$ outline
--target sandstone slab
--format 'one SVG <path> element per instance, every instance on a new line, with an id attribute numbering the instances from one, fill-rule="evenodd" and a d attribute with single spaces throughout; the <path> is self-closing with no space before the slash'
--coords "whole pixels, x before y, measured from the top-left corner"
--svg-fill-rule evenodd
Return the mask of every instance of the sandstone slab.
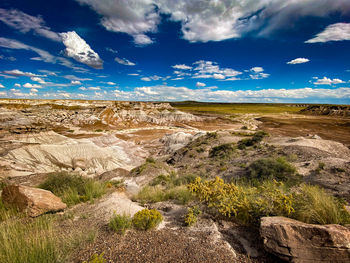
<path id="1" fill-rule="evenodd" d="M 32 217 L 36 217 L 42 214 L 50 212 L 55 212 L 63 210 L 67 207 L 65 203 L 63 203 L 61 199 L 53 194 L 52 192 L 46 190 L 24 186 L 18 185 L 9 185 L 3 189 L 2 194 L 2 200 L 6 206 L 13 206 L 17 208 L 22 211 L 25 211 L 28 215 Z"/>
<path id="2" fill-rule="evenodd" d="M 324 262 L 341 263 L 350 262 L 350 231 L 348 228 L 338 225 L 319 225 L 309 224 L 283 217 L 265 217 L 261 219 L 260 233 L 264 241 L 264 246 L 266 250 L 276 255 L 282 259 L 291 262 L 303 263 L 320 262 Z"/>

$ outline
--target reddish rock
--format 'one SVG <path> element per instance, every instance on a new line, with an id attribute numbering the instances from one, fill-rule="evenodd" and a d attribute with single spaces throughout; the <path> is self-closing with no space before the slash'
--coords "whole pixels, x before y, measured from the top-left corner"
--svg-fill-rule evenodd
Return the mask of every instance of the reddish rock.
<path id="1" fill-rule="evenodd" d="M 283 217 L 265 217 L 261 219 L 260 233 L 264 241 L 264 246 L 266 250 L 278 256 L 282 259 L 287 261 L 300 263 L 323 262 L 341 263 L 350 262 L 350 231 L 348 228 L 338 225 L 320 225 L 308 224 L 295 220 Z"/>
<path id="2" fill-rule="evenodd" d="M 30 217 L 35 217 L 48 212 L 55 212 L 63 210 L 67 207 L 65 203 L 63 203 L 61 199 L 49 191 L 41 189 L 18 185 L 9 185 L 4 188 L 2 192 L 2 199 L 3 203 L 7 206 L 13 206 L 17 208 L 22 211 L 26 212 Z"/>

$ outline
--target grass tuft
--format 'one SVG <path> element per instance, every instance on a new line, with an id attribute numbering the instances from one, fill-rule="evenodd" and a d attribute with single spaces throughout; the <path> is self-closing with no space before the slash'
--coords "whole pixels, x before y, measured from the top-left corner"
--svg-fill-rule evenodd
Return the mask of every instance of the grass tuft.
<path id="1" fill-rule="evenodd" d="M 123 214 L 125 215 L 122 215 L 114 214 L 109 223 L 109 228 L 114 231 L 120 234 L 125 234 L 126 230 L 131 228 L 132 226 L 132 220 L 130 216 Z"/>
<path id="2" fill-rule="evenodd" d="M 40 188 L 48 190 L 52 192 L 63 199 L 61 200 L 69 206 L 74 205 L 81 202 L 92 201 L 96 198 L 98 198 L 105 194 L 107 188 L 106 184 L 89 178 L 85 178 L 81 176 L 64 173 L 55 173 L 50 175 L 46 181 L 39 185 L 39 189 Z"/>

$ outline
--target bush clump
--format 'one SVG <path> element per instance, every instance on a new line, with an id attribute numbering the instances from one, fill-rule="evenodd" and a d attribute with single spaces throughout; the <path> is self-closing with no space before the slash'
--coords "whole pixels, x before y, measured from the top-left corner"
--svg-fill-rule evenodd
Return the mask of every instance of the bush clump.
<path id="1" fill-rule="evenodd" d="M 258 131 L 251 137 L 253 138 L 246 138 L 239 141 L 238 141 L 237 145 L 238 149 L 240 149 L 242 150 L 246 148 L 247 147 L 253 146 L 261 142 L 265 136 L 269 136 L 268 135 L 266 132 L 262 131 Z"/>
<path id="2" fill-rule="evenodd" d="M 135 228 L 139 230 L 149 230 L 154 228 L 158 226 L 163 219 L 163 217 L 160 212 L 154 209 L 143 209 L 135 214 L 132 220 L 132 223 Z"/>
<path id="3" fill-rule="evenodd" d="M 114 216 L 110 219 L 109 226 L 110 229 L 120 234 L 125 234 L 126 230 L 131 228 L 132 226 L 132 220 L 130 216 L 126 215 L 122 215 L 114 214 Z"/>
<path id="4" fill-rule="evenodd" d="M 50 191 L 63 199 L 61 200 L 69 206 L 82 202 L 91 201 L 102 196 L 106 191 L 106 184 L 89 178 L 85 178 L 81 176 L 64 173 L 55 173 L 49 175 L 48 179 L 38 186 L 40 188 L 45 189 Z"/>
<path id="5" fill-rule="evenodd" d="M 323 189 L 318 186 L 306 185 L 302 185 L 299 190 L 299 191 L 295 196 L 295 211 L 296 209 L 295 218 L 304 222 L 314 224 L 350 224 L 350 215 L 346 210 L 344 206 L 345 202 L 330 195 Z"/>
<path id="6" fill-rule="evenodd" d="M 336 198 L 328 194 L 321 188 L 317 186 L 303 185 L 293 188 L 286 187 L 282 182 L 278 182 L 274 180 L 267 180 L 262 182 L 257 186 L 229 183 L 225 183 L 220 177 L 210 181 L 203 181 L 198 177 L 195 182 L 188 186 L 190 190 L 198 196 L 199 200 L 206 203 L 210 207 L 214 208 L 222 215 L 228 217 L 233 217 L 240 222 L 247 225 L 258 225 L 261 217 L 268 216 L 284 216 L 299 220 L 307 223 L 322 224 L 346 224 L 350 222 L 350 216 L 344 207 L 344 203 Z"/>
<path id="7" fill-rule="evenodd" d="M 185 215 L 184 222 L 186 226 L 190 226 L 194 225 L 197 221 L 198 219 L 198 217 L 201 213 L 201 211 L 198 206 L 195 206 L 191 208 L 188 208 L 187 214 Z"/>
<path id="8" fill-rule="evenodd" d="M 250 179 L 266 180 L 270 180 L 274 179 L 278 181 L 287 181 L 291 179 L 294 174 L 295 176 L 296 171 L 295 167 L 289 163 L 284 159 L 284 158 L 280 157 L 275 159 L 271 158 L 257 160 L 251 163 L 249 167 L 248 167 Z"/>
<path id="9" fill-rule="evenodd" d="M 222 159 L 229 158 L 235 150 L 235 147 L 232 145 L 234 144 L 227 143 L 229 144 L 224 144 L 217 146 L 214 147 L 210 150 L 209 155 L 210 158 L 218 158 Z"/>

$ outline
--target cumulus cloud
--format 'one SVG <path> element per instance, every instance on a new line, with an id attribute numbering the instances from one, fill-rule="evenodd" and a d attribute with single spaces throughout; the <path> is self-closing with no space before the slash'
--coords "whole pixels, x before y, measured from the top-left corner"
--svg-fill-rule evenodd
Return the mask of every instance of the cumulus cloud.
<path id="1" fill-rule="evenodd" d="M 165 80 L 169 78 L 170 77 L 162 77 L 157 75 L 153 75 L 153 76 L 146 77 L 142 77 L 141 80 L 149 82 L 150 81 L 155 80 L 153 81 L 161 80 Z"/>
<path id="2" fill-rule="evenodd" d="M 310 16 L 323 17 L 327 16 L 335 12 L 346 14 L 350 12 L 350 2 L 347 0 L 295 0 L 291 1 L 279 0 L 231 0 L 219 1 L 199 0 L 185 1 L 163 0 L 140 0 L 136 1 L 126 0 L 77 0 L 79 3 L 87 5 L 101 15 L 101 23 L 108 31 L 126 33 L 134 37 L 135 43 L 144 44 L 149 44 L 153 42 L 146 34 L 156 32 L 161 20 L 161 14 L 165 14 L 169 16 L 171 20 L 180 23 L 183 38 L 191 42 L 198 42 L 219 41 L 232 38 L 238 38 L 245 34 L 254 30 L 257 35 L 267 35 L 282 28 L 288 28 L 302 17 Z"/>
<path id="3" fill-rule="evenodd" d="M 190 66 L 188 66 L 184 64 L 179 64 L 171 66 L 175 69 L 186 70 L 190 70 L 193 68 Z"/>
<path id="4" fill-rule="evenodd" d="M 157 26 L 160 20 L 160 17 L 153 0 L 147 0 L 133 1 L 125 0 L 121 1 L 117 0 L 76 0 L 81 4 L 87 5 L 102 16 L 101 23 L 107 31 L 127 33 L 132 36 L 136 44 L 143 45 L 151 44 L 153 41 L 145 33 L 157 31 Z"/>
<path id="5" fill-rule="evenodd" d="M 252 72 L 257 73 L 262 72 L 265 70 L 261 67 L 254 67 L 250 69 Z"/>
<path id="6" fill-rule="evenodd" d="M 131 66 L 135 66 L 136 64 L 132 62 L 125 58 L 122 58 L 116 57 L 115 60 L 117 63 L 124 65 Z"/>
<path id="7" fill-rule="evenodd" d="M 116 83 L 109 81 L 111 82 L 107 82 L 108 85 L 116 85 Z"/>
<path id="8" fill-rule="evenodd" d="M 72 31 L 64 33 L 60 33 L 61 38 L 62 36 L 63 44 L 66 46 L 65 53 L 68 57 L 71 57 L 77 61 L 84 64 L 96 69 L 102 69 L 103 67 L 103 62 L 100 58 L 98 54 L 93 50 L 91 48 L 75 31 Z"/>
<path id="9" fill-rule="evenodd" d="M 81 85 L 82 83 L 78 80 L 72 80 L 71 83 L 73 85 Z"/>
<path id="10" fill-rule="evenodd" d="M 39 92 L 38 91 L 38 90 L 34 88 L 33 87 L 30 91 L 33 93 Z"/>
<path id="11" fill-rule="evenodd" d="M 35 89 L 39 88 L 39 89 L 43 87 L 37 84 L 26 83 L 22 86 L 25 88 L 29 88 L 32 89 L 33 88 L 37 88 Z"/>
<path id="12" fill-rule="evenodd" d="M 74 75 L 65 75 L 61 77 L 65 78 L 69 80 L 76 81 L 90 81 L 93 79 L 89 78 L 84 78 L 78 77 Z"/>
<path id="13" fill-rule="evenodd" d="M 307 43 L 315 43 L 322 42 L 337 41 L 350 40 L 350 23 L 337 23 L 335 24 L 329 25 L 326 29 L 318 34 L 313 38 L 306 41 L 304 42 Z"/>
<path id="14" fill-rule="evenodd" d="M 14 86 L 16 87 L 20 87 L 22 86 L 18 83 L 15 83 Z"/>
<path id="15" fill-rule="evenodd" d="M 218 63 L 210 61 L 201 60 L 193 63 L 195 72 L 192 77 L 193 78 L 212 78 L 222 80 L 228 78 L 234 77 L 241 74 L 243 73 L 231 68 L 221 68 L 218 64 Z"/>
<path id="16" fill-rule="evenodd" d="M 286 63 L 288 64 L 300 64 L 309 62 L 310 60 L 306 58 L 297 58 L 292 60 L 288 62 Z"/>
<path id="17" fill-rule="evenodd" d="M 46 84 L 45 80 L 41 79 L 43 78 L 37 77 L 31 77 L 31 80 L 34 81 L 35 81 L 41 84 Z"/>
<path id="18" fill-rule="evenodd" d="M 201 82 L 197 82 L 196 85 L 196 87 L 205 87 L 206 85 L 206 84 Z"/>
<path id="19" fill-rule="evenodd" d="M 0 82 L 0 88 L 5 88 L 5 86 L 3 86 Z"/>
<path id="20" fill-rule="evenodd" d="M 0 21 L 13 28 L 16 29 L 22 33 L 26 33 L 32 30 L 36 34 L 58 42 L 62 40 L 58 33 L 52 31 L 49 27 L 45 26 L 44 20 L 39 16 L 32 16 L 25 13 L 21 11 L 14 9 L 9 10 L 0 8 Z"/>
<path id="21" fill-rule="evenodd" d="M 173 86 L 157 85 L 158 86 L 138 87 L 131 91 L 125 91 L 115 90 L 114 93 L 117 99 L 123 99 L 127 100 L 131 98 L 137 100 L 163 100 L 167 101 L 178 100 L 216 101 L 223 102 L 245 102 L 249 101 L 264 102 L 269 101 L 278 102 L 299 100 L 300 101 L 309 101 L 313 99 L 323 99 L 327 100 L 332 99 L 350 99 L 350 88 L 324 89 L 303 88 L 299 89 L 273 89 L 251 90 L 223 90 L 208 88 L 202 88 L 193 90 L 186 87 L 177 87 Z"/>
<path id="22" fill-rule="evenodd" d="M 101 88 L 99 87 L 90 87 L 86 88 L 84 87 L 80 87 L 79 90 L 84 90 L 82 91 L 90 90 L 94 91 L 101 90 Z"/>
<path id="23" fill-rule="evenodd" d="M 39 75 L 29 72 L 24 72 L 20 70 L 16 69 L 12 70 L 8 70 L 4 71 L 1 72 L 8 75 L 12 75 L 18 77 L 22 76 L 31 77 L 35 77 L 39 76 Z"/>
<path id="24" fill-rule="evenodd" d="M 341 80 L 336 78 L 335 79 L 331 79 L 326 77 L 321 78 L 323 79 L 318 79 L 317 76 L 315 79 L 317 80 L 312 84 L 319 85 L 326 85 L 341 84 L 345 82 Z"/>

